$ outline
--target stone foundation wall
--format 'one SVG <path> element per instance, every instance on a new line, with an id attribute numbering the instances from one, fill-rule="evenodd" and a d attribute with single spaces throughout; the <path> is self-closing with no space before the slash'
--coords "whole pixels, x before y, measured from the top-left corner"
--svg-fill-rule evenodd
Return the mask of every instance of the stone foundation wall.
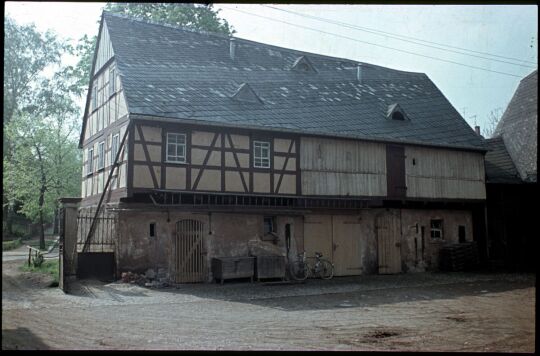
<path id="1" fill-rule="evenodd" d="M 204 223 L 204 245 L 208 270 L 208 281 L 213 280 L 210 269 L 212 257 L 231 257 L 263 254 L 286 255 L 285 225 L 291 224 L 291 239 L 289 257 L 291 261 L 295 260 L 297 252 L 304 251 L 304 217 L 297 215 L 279 215 L 275 217 L 276 225 L 275 237 L 264 236 L 263 214 L 217 213 L 194 213 L 178 211 L 126 211 L 119 211 L 118 239 L 115 254 L 118 277 L 124 272 L 144 273 L 149 267 L 156 271 L 161 268 L 174 275 L 175 257 L 176 222 L 185 219 L 193 219 Z M 415 272 L 438 269 L 439 249 L 447 243 L 458 243 L 458 226 L 465 225 L 466 241 L 472 241 L 472 214 L 468 211 L 438 210 L 419 210 L 401 209 L 401 260 L 403 272 Z M 375 225 L 375 218 L 383 209 L 361 210 L 356 215 L 360 220 L 359 237 L 359 259 L 358 264 L 362 267 L 358 274 L 370 274 L 378 272 L 377 235 Z M 432 239 L 430 233 L 430 219 L 443 219 L 443 239 Z M 150 223 L 155 223 L 155 237 L 150 237 Z M 422 227 L 424 227 L 424 247 L 422 255 Z"/>

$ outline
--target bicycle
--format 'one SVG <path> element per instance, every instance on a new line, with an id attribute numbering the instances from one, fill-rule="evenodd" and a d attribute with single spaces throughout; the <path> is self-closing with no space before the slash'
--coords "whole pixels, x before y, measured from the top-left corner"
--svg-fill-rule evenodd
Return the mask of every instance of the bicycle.
<path id="1" fill-rule="evenodd" d="M 314 265 L 310 265 L 307 261 L 305 250 L 304 252 L 298 254 L 297 261 L 293 262 L 290 267 L 290 274 L 294 280 L 302 281 L 310 277 L 319 277 L 323 279 L 332 279 L 334 271 L 334 267 L 332 263 L 322 258 L 323 255 L 321 253 L 315 252 L 315 257 L 309 257 L 317 259 Z"/>

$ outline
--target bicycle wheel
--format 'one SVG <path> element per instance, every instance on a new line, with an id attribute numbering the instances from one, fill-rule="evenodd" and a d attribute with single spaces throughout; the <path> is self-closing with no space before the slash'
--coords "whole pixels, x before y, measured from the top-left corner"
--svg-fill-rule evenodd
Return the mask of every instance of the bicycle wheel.
<path id="1" fill-rule="evenodd" d="M 295 280 L 301 281 L 305 280 L 308 276 L 309 273 L 307 264 L 304 263 L 299 261 L 297 261 L 292 264 L 291 263 L 290 269 L 291 277 Z"/>
<path id="2" fill-rule="evenodd" d="M 328 261 L 326 260 L 320 260 L 320 267 L 319 274 L 322 279 L 330 279 L 333 277 L 334 269 L 333 265 Z"/>

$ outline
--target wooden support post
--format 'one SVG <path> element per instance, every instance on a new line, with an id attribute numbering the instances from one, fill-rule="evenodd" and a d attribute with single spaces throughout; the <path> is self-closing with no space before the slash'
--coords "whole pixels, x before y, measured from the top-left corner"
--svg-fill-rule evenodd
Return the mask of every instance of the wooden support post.
<path id="1" fill-rule="evenodd" d="M 83 246 L 82 252 L 86 252 L 87 248 L 88 248 L 89 242 L 94 232 L 96 224 L 96 221 L 98 217 L 102 203 L 110 184 L 114 171 L 118 166 L 118 160 L 123 148 L 127 137 L 131 127 L 133 125 L 133 121 L 130 121 L 126 128 L 124 135 L 120 144 L 113 164 L 110 171 L 109 175 L 97 206 L 95 214 L 92 220 L 90 228 L 87 236 Z"/>

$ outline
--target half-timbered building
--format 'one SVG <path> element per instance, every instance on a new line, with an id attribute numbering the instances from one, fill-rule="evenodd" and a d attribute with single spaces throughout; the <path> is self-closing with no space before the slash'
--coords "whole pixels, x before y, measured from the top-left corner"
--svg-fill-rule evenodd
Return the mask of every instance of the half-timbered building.
<path id="1" fill-rule="evenodd" d="M 317 250 L 334 263 L 336 276 L 376 273 L 394 273 L 437 269 L 439 249 L 446 244 L 475 240 L 484 223 L 485 183 L 483 143 L 426 74 L 399 71 L 375 65 L 294 50 L 221 35 L 197 32 L 122 17 L 104 12 L 100 24 L 80 142 L 84 157 L 82 197 L 79 207 L 77 254 L 89 267 L 108 259 L 116 274 L 163 267 L 175 282 L 212 280 L 209 264 L 213 257 L 248 256 L 256 245 L 292 259 L 304 249 L 311 257 Z"/>

